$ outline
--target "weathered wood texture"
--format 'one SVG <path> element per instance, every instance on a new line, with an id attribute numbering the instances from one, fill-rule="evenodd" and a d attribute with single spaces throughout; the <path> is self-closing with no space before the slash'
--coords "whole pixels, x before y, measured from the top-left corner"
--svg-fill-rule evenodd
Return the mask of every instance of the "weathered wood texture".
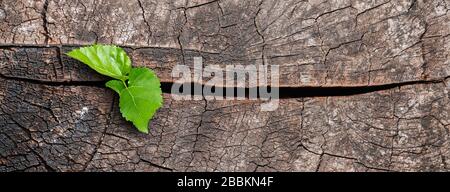
<path id="1" fill-rule="evenodd" d="M 189 1 L 51 0 L 2 0 L 0 9 L 0 171 L 433 171 L 448 171 L 450 162 L 450 59 L 450 0 L 361 1 L 279 1 L 273 0 L 253 1 Z M 165 94 L 165 104 L 152 121 L 150 135 L 140 134 L 119 114 L 117 96 L 101 84 L 106 79 L 80 63 L 67 58 L 64 53 L 75 47 L 96 42 L 122 45 L 132 57 L 134 65 L 152 67 L 165 82 L 173 81 L 170 73 L 176 64 L 193 65 L 193 56 L 202 56 L 206 65 L 255 64 L 266 58 L 266 64 L 279 65 L 281 70 L 280 85 L 292 87 L 371 86 L 375 85 L 398 84 L 395 88 L 349 96 L 309 97 L 281 99 L 279 109 L 273 112 L 259 112 L 260 101 L 174 101 L 169 94 Z"/>

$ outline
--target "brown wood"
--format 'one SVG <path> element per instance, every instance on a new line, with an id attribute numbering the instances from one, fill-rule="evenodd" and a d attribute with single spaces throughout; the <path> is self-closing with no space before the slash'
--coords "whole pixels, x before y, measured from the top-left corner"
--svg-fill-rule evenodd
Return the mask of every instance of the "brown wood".
<path id="1" fill-rule="evenodd" d="M 145 0 L 129 1 L 3 0 L 0 7 L 0 171 L 448 171 L 450 160 L 450 80 L 450 24 L 450 1 L 361 1 L 277 1 L 273 0 L 236 2 L 227 0 L 213 1 L 157 1 Z M 165 103 L 150 124 L 151 130 L 149 135 L 139 133 L 121 117 L 118 107 L 118 97 L 102 85 L 106 79 L 84 65 L 67 57 L 63 54 L 74 48 L 94 43 L 112 43 L 124 47 L 131 57 L 135 66 L 145 66 L 154 69 L 165 83 L 174 81 L 170 74 L 175 64 L 193 65 L 193 57 L 202 56 L 206 65 L 252 65 L 266 58 L 267 64 L 280 66 L 280 87 L 368 87 L 380 85 L 394 85 L 384 89 L 356 95 L 287 98 L 281 99 L 279 109 L 272 112 L 262 112 L 258 109 L 263 101 L 174 101 L 169 93 L 164 93 Z"/>

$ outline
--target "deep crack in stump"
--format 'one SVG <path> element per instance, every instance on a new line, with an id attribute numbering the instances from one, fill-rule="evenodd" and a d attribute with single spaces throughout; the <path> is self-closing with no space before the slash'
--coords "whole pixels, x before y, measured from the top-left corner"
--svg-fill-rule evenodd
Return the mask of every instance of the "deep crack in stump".
<path id="1" fill-rule="evenodd" d="M 92 2 L 60 0 L 31 1 L 19 0 L 5 0 L 0 4 L 0 171 L 448 171 L 450 160 L 450 64 L 449 60 L 450 48 L 450 2 L 442 0 L 427 2 L 410 0 L 396 1 L 377 1 L 347 0 L 338 2 L 251 0 L 237 4 L 229 0 L 209 1 L 187 1 L 183 3 L 156 0 Z M 121 117 L 113 92 L 103 87 L 107 80 L 84 65 L 67 57 L 63 54 L 74 48 L 94 43 L 118 44 L 130 54 L 135 66 L 144 66 L 154 69 L 161 78 L 165 104 L 150 123 L 150 135 L 140 134 Z M 170 75 L 176 64 L 184 64 L 193 69 L 193 57 L 202 57 L 205 65 L 243 65 L 264 64 L 280 66 L 280 106 L 275 112 L 260 111 L 262 100 L 208 101 L 175 101 L 169 93 L 175 79 Z M 243 88 L 247 93 L 252 88 Z"/>

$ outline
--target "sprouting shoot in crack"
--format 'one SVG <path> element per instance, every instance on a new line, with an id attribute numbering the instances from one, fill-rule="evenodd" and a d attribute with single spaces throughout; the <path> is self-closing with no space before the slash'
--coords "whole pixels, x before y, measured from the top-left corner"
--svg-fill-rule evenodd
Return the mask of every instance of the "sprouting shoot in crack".
<path id="1" fill-rule="evenodd" d="M 159 108 L 163 105 L 163 101 L 160 81 L 155 72 L 150 69 L 142 67 L 138 68 L 133 68 L 131 65 L 131 60 L 122 48 L 112 45 L 93 45 L 87 47 L 71 50 L 67 55 L 87 65 L 99 73 L 114 78 L 113 80 L 106 82 L 106 86 L 118 93 L 120 98 L 119 101 L 120 111 L 125 119 L 132 122 L 139 131 L 144 133 L 148 133 L 148 124 L 150 120 Z"/>

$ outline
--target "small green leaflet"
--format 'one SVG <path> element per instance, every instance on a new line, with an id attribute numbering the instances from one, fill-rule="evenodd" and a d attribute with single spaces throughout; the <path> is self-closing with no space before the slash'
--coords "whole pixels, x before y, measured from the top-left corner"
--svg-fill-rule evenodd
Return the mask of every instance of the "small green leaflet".
<path id="1" fill-rule="evenodd" d="M 115 79 L 107 82 L 106 85 L 120 95 L 119 106 L 123 117 L 127 120 L 132 122 L 138 130 L 144 133 L 148 133 L 148 124 L 150 120 L 156 112 L 163 104 L 162 93 L 160 86 L 160 81 L 156 74 L 151 69 L 145 68 L 131 68 L 131 61 L 124 50 L 116 46 L 104 45 L 94 45 L 87 47 L 73 50 L 67 54 L 69 56 L 84 63 L 101 74 L 106 75 Z"/>
<path id="2" fill-rule="evenodd" d="M 133 68 L 130 73 L 127 87 L 121 81 L 113 80 L 107 82 L 106 86 L 109 87 L 119 93 L 120 97 L 120 110 L 124 118 L 129 121 L 132 121 L 139 131 L 146 133 L 148 133 L 148 123 L 150 119 L 161 105 L 163 101 L 161 95 L 160 82 L 154 72 L 146 68 Z"/>
<path id="3" fill-rule="evenodd" d="M 130 72 L 131 68 L 131 61 L 124 50 L 119 47 L 110 45 L 92 45 L 94 46 L 85 47 L 77 49 L 70 51 L 67 55 L 73 58 L 82 62 L 90 67 L 99 73 L 116 79 L 122 80 L 126 80 L 126 75 Z"/>

